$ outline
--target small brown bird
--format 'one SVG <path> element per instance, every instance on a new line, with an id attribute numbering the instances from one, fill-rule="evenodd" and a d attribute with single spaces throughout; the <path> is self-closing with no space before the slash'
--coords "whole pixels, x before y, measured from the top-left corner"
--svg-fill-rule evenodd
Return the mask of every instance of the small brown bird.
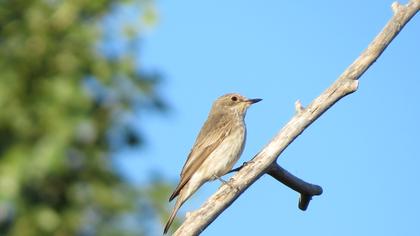
<path id="1" fill-rule="evenodd" d="M 229 171 L 237 161 L 242 153 L 246 138 L 246 128 L 244 120 L 247 110 L 249 106 L 262 100 L 263 99 L 248 99 L 236 93 L 232 93 L 221 96 L 214 102 L 208 117 L 201 130 L 187 159 L 180 174 L 181 178 L 178 185 L 169 199 L 169 202 L 178 196 L 174 209 L 164 229 L 164 234 L 166 234 L 176 215 L 178 210 L 187 199 L 202 185 L 206 182 L 213 180 L 218 179 Z"/>

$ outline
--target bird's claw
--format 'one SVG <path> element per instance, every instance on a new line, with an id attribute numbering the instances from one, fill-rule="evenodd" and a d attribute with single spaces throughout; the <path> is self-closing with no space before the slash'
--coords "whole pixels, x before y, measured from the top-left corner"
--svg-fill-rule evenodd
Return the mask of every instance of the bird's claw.
<path id="1" fill-rule="evenodd" d="M 226 181 L 220 177 L 215 175 L 213 177 L 218 179 L 219 180 L 224 184 L 230 187 L 231 188 L 237 190 L 235 191 L 239 191 L 239 188 L 235 186 L 233 186 L 227 181 Z"/>

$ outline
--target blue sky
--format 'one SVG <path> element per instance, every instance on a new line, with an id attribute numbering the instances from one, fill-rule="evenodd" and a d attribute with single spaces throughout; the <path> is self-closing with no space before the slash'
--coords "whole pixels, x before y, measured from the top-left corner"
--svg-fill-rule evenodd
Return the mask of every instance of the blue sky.
<path id="1" fill-rule="evenodd" d="M 252 158 L 280 129 L 293 116 L 295 100 L 300 99 L 303 105 L 308 104 L 334 81 L 344 70 L 362 52 L 390 18 L 392 1 L 385 0 L 365 1 L 279 1 L 272 0 L 255 1 L 158 1 L 159 22 L 152 32 L 148 31 L 139 54 L 141 68 L 161 70 L 165 79 L 159 89 L 172 108 L 167 115 L 155 114 L 139 114 L 139 124 L 147 139 L 147 145 L 139 151 L 128 151 L 121 154 L 121 165 L 130 180 L 144 185 L 154 172 L 176 184 L 179 178 L 179 173 L 198 132 L 206 118 L 213 100 L 224 93 L 238 92 L 248 97 L 265 99 L 249 109 L 246 120 L 248 131 L 247 144 L 239 164 Z M 202 235 L 389 235 L 415 235 L 420 231 L 419 220 L 420 204 L 417 198 L 420 194 L 419 108 L 420 92 L 420 16 L 416 16 L 408 24 L 374 65 L 361 77 L 358 91 L 340 101 L 305 131 L 279 158 L 279 164 L 305 180 L 323 186 L 324 194 L 314 198 L 306 212 L 297 209 L 298 194 L 265 175 L 251 187 L 204 231 Z M 221 185 L 216 181 L 205 185 L 182 207 L 179 216 L 196 209 Z"/>

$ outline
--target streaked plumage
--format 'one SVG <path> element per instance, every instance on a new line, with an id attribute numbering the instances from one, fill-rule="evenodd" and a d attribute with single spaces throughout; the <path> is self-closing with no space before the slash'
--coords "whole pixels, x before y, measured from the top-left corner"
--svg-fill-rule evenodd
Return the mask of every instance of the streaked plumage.
<path id="1" fill-rule="evenodd" d="M 181 206 L 200 186 L 206 182 L 222 176 L 228 172 L 238 160 L 243 150 L 246 137 L 246 128 L 244 120 L 247 108 L 252 104 L 262 99 L 248 99 L 238 94 L 231 93 L 221 96 L 214 102 L 208 117 L 201 130 L 181 172 L 181 179 L 178 185 L 169 199 L 170 201 L 178 197 L 172 213 L 164 229 L 164 233 L 167 232 L 175 217 L 177 212 Z"/>

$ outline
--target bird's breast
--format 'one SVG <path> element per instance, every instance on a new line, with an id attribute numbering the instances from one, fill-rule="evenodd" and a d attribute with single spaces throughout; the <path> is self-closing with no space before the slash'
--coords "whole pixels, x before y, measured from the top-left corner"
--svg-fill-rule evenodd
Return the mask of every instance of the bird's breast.
<path id="1" fill-rule="evenodd" d="M 238 160 L 243 151 L 246 138 L 246 130 L 245 125 L 241 125 L 241 126 L 234 128 L 230 133 L 220 144 L 208 157 L 205 162 L 201 166 L 199 171 L 205 178 L 210 180 L 214 179 L 214 175 L 220 177 L 227 173 L 233 166 Z"/>

